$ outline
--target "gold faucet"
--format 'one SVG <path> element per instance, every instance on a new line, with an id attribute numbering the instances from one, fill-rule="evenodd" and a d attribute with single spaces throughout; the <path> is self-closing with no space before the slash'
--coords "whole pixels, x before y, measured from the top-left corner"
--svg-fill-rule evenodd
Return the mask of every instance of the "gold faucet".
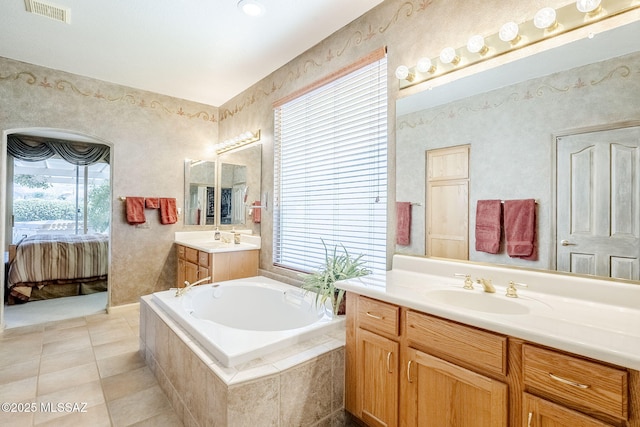
<path id="1" fill-rule="evenodd" d="M 528 285 L 523 283 L 517 283 L 513 281 L 510 281 L 507 289 L 506 296 L 512 298 L 518 298 L 518 296 L 516 286 L 527 287 L 528 287 Z"/>
<path id="2" fill-rule="evenodd" d="M 175 296 L 178 297 L 183 295 L 190 289 L 194 286 L 198 285 L 206 281 L 211 279 L 211 276 L 210 276 L 203 279 L 197 281 L 193 283 L 189 283 L 188 281 L 185 281 L 185 287 L 176 289 L 176 293 Z"/>
<path id="3" fill-rule="evenodd" d="M 464 284 L 463 288 L 469 290 L 473 290 L 473 282 L 470 275 L 467 274 L 455 273 L 454 276 L 459 277 L 463 277 L 464 279 Z"/>
<path id="4" fill-rule="evenodd" d="M 490 279 L 479 278 L 477 281 L 478 284 L 482 285 L 484 292 L 491 293 L 495 293 L 495 289 Z"/>

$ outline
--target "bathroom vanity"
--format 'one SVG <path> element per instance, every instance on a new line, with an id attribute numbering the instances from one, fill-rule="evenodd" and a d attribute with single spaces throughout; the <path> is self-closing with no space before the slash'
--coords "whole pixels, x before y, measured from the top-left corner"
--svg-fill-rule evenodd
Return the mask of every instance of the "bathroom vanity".
<path id="1" fill-rule="evenodd" d="M 339 287 L 347 290 L 346 379 L 345 408 L 368 426 L 445 426 L 640 426 L 640 286 L 609 281 L 548 274 L 537 272 L 395 255 L 393 269 L 384 276 L 356 279 L 338 283 Z M 505 297 L 509 280 L 529 285 L 517 287 L 518 298 Z M 492 279 L 496 292 L 488 294 L 474 279 Z M 463 289 L 464 279 L 455 277 L 454 273 L 472 276 L 475 290 Z"/>
<path id="2" fill-rule="evenodd" d="M 234 243 L 234 233 L 220 231 L 221 239 L 215 240 L 213 231 L 198 231 L 196 232 L 177 232 L 175 239 L 177 263 L 176 287 L 183 287 L 185 282 L 193 283 L 207 277 L 211 277 L 211 282 L 217 282 L 242 278 L 257 276 L 258 272 L 260 243 L 260 237 L 246 234 L 240 234 L 240 243 Z"/>

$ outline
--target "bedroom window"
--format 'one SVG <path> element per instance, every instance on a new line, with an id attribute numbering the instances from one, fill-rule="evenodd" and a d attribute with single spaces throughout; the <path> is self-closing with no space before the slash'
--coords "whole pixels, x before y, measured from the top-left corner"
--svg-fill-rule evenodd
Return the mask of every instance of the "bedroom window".
<path id="1" fill-rule="evenodd" d="M 363 254 L 368 268 L 378 273 L 386 271 L 387 185 L 387 90 L 386 55 L 382 49 L 345 70 L 337 78 L 317 84 L 302 94 L 276 103 L 274 114 L 275 125 L 274 140 L 274 236 L 273 259 L 274 265 L 310 273 L 325 262 L 324 241 L 330 250 L 336 245 L 343 245 L 354 256 Z"/>
<path id="2" fill-rule="evenodd" d="M 19 144 L 10 137 L 8 146 L 10 174 L 9 179 L 12 190 L 8 192 L 12 199 L 8 205 L 12 207 L 12 243 L 16 243 L 26 236 L 37 234 L 77 234 L 104 233 L 108 231 L 110 215 L 110 167 L 104 156 L 108 156 L 108 146 L 97 161 L 72 158 L 64 159 L 58 154 L 54 153 L 49 157 L 35 154 Z M 30 141 L 27 137 L 21 137 L 20 142 Z"/>

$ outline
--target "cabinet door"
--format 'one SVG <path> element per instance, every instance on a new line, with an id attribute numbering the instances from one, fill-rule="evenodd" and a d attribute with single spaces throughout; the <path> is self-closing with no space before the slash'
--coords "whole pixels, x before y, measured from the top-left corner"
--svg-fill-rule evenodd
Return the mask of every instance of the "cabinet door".
<path id="1" fill-rule="evenodd" d="M 418 427 L 507 427 L 508 407 L 507 385 L 503 383 L 460 367 L 409 347 L 407 354 L 408 358 L 407 366 L 406 391 L 407 425 Z"/>
<path id="2" fill-rule="evenodd" d="M 361 414 L 358 414 L 367 425 L 373 427 L 397 427 L 398 411 L 398 390 L 399 344 L 393 341 L 368 331 L 358 328 L 356 333 L 358 369 L 358 394 L 360 401 Z"/>
<path id="3" fill-rule="evenodd" d="M 196 280 L 200 280 L 205 278 L 210 277 L 210 272 L 209 268 L 200 266 L 198 268 L 198 279 Z"/>
<path id="4" fill-rule="evenodd" d="M 606 424 L 580 413 L 524 392 L 523 403 L 523 427 L 612 427 L 608 424 Z"/>
<path id="5" fill-rule="evenodd" d="M 187 282 L 192 283 L 198 280 L 199 265 L 195 264 L 187 261 L 185 261 L 185 279 L 183 280 L 189 281 Z"/>

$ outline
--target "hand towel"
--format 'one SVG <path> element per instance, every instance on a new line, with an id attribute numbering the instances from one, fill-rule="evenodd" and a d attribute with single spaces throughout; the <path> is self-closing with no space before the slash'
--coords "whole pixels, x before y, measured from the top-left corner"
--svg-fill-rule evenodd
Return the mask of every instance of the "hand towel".
<path id="1" fill-rule="evenodd" d="M 256 206 L 260 206 L 260 201 L 254 201 L 253 206 L 253 222 L 256 223 L 260 223 L 261 221 L 261 208 L 259 207 L 254 207 Z"/>
<path id="2" fill-rule="evenodd" d="M 410 245 L 411 214 L 411 202 L 396 202 L 397 225 L 396 236 L 396 243 L 399 245 Z"/>
<path id="3" fill-rule="evenodd" d="M 478 200 L 476 211 L 475 240 L 475 250 L 494 254 L 498 253 L 500 246 L 501 234 L 502 204 L 501 200 Z"/>
<path id="4" fill-rule="evenodd" d="M 508 255 L 512 257 L 529 257 L 534 255 L 535 231 L 536 226 L 535 209 L 535 199 L 525 199 L 523 200 L 508 200 L 504 202 L 504 220 L 505 236 Z"/>
<path id="5" fill-rule="evenodd" d="M 177 222 L 177 217 L 176 198 L 159 198 L 161 224 L 173 224 Z"/>
<path id="6" fill-rule="evenodd" d="M 155 209 L 159 208 L 159 198 L 155 197 L 151 198 L 147 197 L 146 199 L 145 197 L 145 207 L 148 209 Z"/>
<path id="7" fill-rule="evenodd" d="M 133 197 L 127 196 L 125 200 L 126 208 L 126 218 L 128 223 L 132 225 L 141 224 L 146 222 L 144 211 L 144 197 Z"/>

